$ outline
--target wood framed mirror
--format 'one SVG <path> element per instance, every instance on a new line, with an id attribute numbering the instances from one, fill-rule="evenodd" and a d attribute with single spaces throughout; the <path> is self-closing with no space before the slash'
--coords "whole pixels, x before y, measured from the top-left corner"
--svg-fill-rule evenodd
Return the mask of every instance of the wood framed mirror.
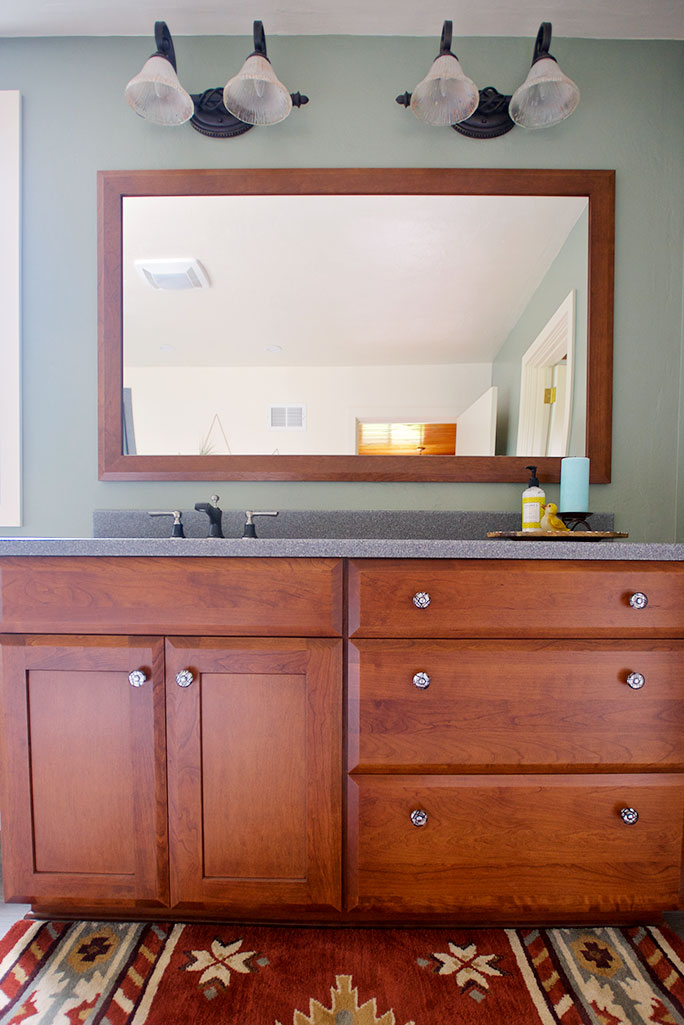
<path id="1" fill-rule="evenodd" d="M 308 169 L 100 171 L 98 177 L 99 478 L 104 480 L 501 481 L 522 481 L 526 462 L 535 461 L 543 481 L 559 481 L 561 454 L 588 455 L 593 483 L 609 482 L 611 465 L 614 220 L 614 172 L 602 170 L 413 169 Z M 522 323 L 527 295 L 542 279 L 541 250 L 554 261 L 580 214 L 584 221 L 585 269 L 579 272 L 578 323 L 585 346 L 574 370 L 575 390 L 586 401 L 580 419 L 582 441 L 556 455 L 515 452 L 515 427 L 482 454 L 458 454 L 458 420 L 468 402 L 464 384 L 493 374 L 490 346 L 501 346 L 501 325 L 490 317 L 501 307 Z M 197 258 L 211 288 L 155 289 L 150 260 Z M 293 450 L 338 401 L 346 407 L 342 448 Z M 421 428 L 402 448 L 378 442 L 378 430 L 361 430 L 369 425 Z M 458 365 L 450 366 L 444 353 L 457 329 L 472 345 Z M 208 222 L 213 243 L 182 238 L 180 224 Z M 510 198 L 522 214 L 514 226 L 500 206 L 482 207 L 486 197 Z M 476 278 L 474 254 L 491 233 L 497 240 Z M 457 200 L 469 208 L 468 227 L 450 218 Z M 194 311 L 178 338 L 174 335 L 183 303 Z M 538 251 L 523 259 L 521 236 L 537 238 Z M 233 219 L 227 228 L 212 204 L 215 198 Z M 138 294 L 161 312 L 158 322 L 138 302 Z M 334 380 L 333 398 L 322 391 L 324 377 Z M 178 423 L 192 442 L 170 436 Z M 364 396 L 351 395 L 352 382 L 364 383 Z M 553 226 L 564 222 L 559 242 L 551 237 Z M 191 380 L 198 380 L 197 399 L 188 391 Z M 283 351 L 298 352 L 286 368 Z M 149 410 L 141 417 L 143 395 L 149 395 Z M 139 224 L 154 231 L 146 243 Z M 428 366 L 438 373 L 426 385 Z M 451 265 L 464 250 L 466 262 Z M 204 317 L 213 302 L 213 321 Z"/>

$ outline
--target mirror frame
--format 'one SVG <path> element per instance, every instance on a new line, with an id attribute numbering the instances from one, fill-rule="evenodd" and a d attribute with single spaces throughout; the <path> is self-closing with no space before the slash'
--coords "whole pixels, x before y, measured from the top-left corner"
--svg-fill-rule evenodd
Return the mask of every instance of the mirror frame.
<path id="1" fill-rule="evenodd" d="M 122 244 L 123 199 L 127 197 L 180 195 L 417 194 L 586 196 L 589 210 L 586 455 L 591 459 L 591 483 L 609 483 L 611 469 L 615 171 L 607 170 L 481 169 L 447 168 L 217 169 L 98 171 L 98 336 L 99 358 L 99 480 L 207 480 L 433 482 L 522 482 L 524 475 L 520 466 L 534 457 L 509 456 L 458 456 L 258 455 L 123 455 L 122 391 L 123 385 L 123 333 Z M 544 482 L 560 481 L 560 457 L 536 457 L 538 472 Z"/>

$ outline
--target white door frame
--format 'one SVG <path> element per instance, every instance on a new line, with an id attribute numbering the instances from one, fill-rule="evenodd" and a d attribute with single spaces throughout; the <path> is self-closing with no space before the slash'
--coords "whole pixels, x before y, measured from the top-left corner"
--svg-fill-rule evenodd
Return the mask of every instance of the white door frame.
<path id="1" fill-rule="evenodd" d="M 521 361 L 521 380 L 517 454 L 522 456 L 567 455 L 569 443 L 574 371 L 575 325 L 575 290 L 573 289 L 562 303 L 524 354 Z M 555 411 L 555 416 L 561 420 L 556 425 L 559 451 L 548 452 L 549 405 L 544 403 L 544 392 L 552 383 L 552 366 L 566 358 L 567 370 L 564 407 Z"/>

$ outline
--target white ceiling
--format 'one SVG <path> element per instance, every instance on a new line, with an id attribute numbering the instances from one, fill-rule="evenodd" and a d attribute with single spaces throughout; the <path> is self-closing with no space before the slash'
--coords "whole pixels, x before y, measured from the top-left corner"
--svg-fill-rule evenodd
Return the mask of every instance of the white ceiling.
<path id="1" fill-rule="evenodd" d="M 585 197 L 367 196 L 314 196 L 240 196 L 127 198 L 124 202 L 124 328 L 126 365 L 286 366 L 490 363 L 516 323 L 586 205 Z M 212 287 L 182 292 L 156 291 L 134 269 L 134 260 L 196 257 L 206 271 Z"/>
<path id="2" fill-rule="evenodd" d="M 305 4 L 298 0 L 261 0 L 257 5 L 241 0 L 0 0 L 0 36 L 99 35 L 151 35 L 154 20 L 164 18 L 175 35 L 250 35 L 253 18 L 261 18 L 268 35 L 321 34 L 439 36 L 444 18 L 453 19 L 455 36 L 534 36 L 542 20 L 552 21 L 555 37 L 684 39 L 684 0 L 499 0 L 386 0 L 310 0 Z"/>

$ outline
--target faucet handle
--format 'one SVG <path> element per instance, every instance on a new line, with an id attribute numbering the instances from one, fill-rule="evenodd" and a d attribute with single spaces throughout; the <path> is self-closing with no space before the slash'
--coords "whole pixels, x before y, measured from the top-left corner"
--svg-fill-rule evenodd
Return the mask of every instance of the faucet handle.
<path id="1" fill-rule="evenodd" d="M 279 515 L 278 511 L 254 511 L 246 510 L 245 513 L 246 518 L 243 530 L 242 538 L 255 538 L 257 537 L 255 525 L 253 521 L 253 517 L 258 516 L 268 516 L 273 517 Z"/>
<path id="2" fill-rule="evenodd" d="M 173 516 L 173 523 L 171 537 L 185 538 L 184 529 L 182 523 L 182 514 L 180 510 L 164 511 L 155 510 L 147 512 L 149 516 Z"/>

